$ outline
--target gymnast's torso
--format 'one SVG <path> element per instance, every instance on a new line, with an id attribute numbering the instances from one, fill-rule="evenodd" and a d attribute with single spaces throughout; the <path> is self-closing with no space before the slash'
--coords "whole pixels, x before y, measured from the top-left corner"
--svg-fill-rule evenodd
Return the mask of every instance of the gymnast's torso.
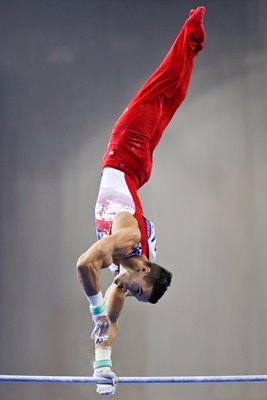
<path id="1" fill-rule="evenodd" d="M 138 223 L 141 234 L 141 239 L 138 245 L 128 257 L 143 255 L 147 257 L 151 262 L 155 261 L 156 253 L 156 237 L 154 224 L 147 218 L 143 216 L 143 212 L 134 181 L 123 172 L 113 168 L 105 168 L 103 171 L 100 187 L 95 209 L 96 231 L 98 240 L 111 234 L 113 220 L 118 213 L 123 212 L 128 212 L 134 216 Z M 119 267 L 113 263 L 110 267 L 114 273 L 119 272 Z"/>

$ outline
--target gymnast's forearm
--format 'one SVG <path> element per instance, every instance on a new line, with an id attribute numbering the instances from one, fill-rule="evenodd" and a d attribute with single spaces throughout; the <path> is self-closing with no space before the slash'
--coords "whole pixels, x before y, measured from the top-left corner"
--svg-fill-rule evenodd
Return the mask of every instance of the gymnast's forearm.
<path id="1" fill-rule="evenodd" d="M 91 265 L 88 261 L 86 264 L 81 262 L 78 262 L 77 267 L 77 272 L 79 280 L 86 294 L 86 296 L 93 296 L 100 292 L 100 271 L 97 267 L 96 269 L 93 263 L 91 263 Z"/>
<path id="2" fill-rule="evenodd" d="M 112 283 L 108 289 L 105 295 L 105 299 L 107 307 L 108 314 L 111 324 L 109 331 L 108 339 L 101 343 L 95 345 L 96 349 L 103 349 L 108 347 L 112 348 L 117 335 L 117 332 L 119 323 L 119 319 L 125 300 L 125 295 L 116 285 Z"/>
<path id="3" fill-rule="evenodd" d="M 106 340 L 111 323 L 108 316 L 107 306 L 102 294 L 100 286 L 100 273 L 102 268 L 106 268 L 112 261 L 111 253 L 112 254 L 109 244 L 111 242 L 104 239 L 98 242 L 97 242 L 81 256 L 79 258 L 77 264 L 77 271 L 80 282 L 85 292 L 90 305 L 90 308 L 95 326 L 90 337 L 98 343 L 102 341 Z"/>

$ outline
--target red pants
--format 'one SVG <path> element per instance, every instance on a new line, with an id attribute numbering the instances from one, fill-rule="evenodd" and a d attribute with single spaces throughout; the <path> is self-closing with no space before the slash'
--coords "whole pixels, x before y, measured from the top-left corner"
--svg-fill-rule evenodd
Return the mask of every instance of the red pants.
<path id="1" fill-rule="evenodd" d="M 151 173 L 153 152 L 155 148 L 160 140 L 164 130 L 170 121 L 175 112 L 185 98 L 189 84 L 195 57 L 203 45 L 204 37 L 204 30 L 201 24 L 192 23 L 189 18 L 184 25 L 167 55 L 159 67 L 142 87 L 117 121 L 113 129 L 108 146 L 103 158 L 103 168 L 107 167 L 111 167 L 122 171 L 131 177 L 135 182 L 138 190 L 149 178 Z"/>

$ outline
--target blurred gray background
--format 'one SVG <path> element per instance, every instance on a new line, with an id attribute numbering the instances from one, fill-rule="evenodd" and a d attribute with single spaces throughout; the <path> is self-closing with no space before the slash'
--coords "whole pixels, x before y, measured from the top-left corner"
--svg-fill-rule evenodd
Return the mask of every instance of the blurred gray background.
<path id="1" fill-rule="evenodd" d="M 75 265 L 78 256 L 95 241 L 94 208 L 100 177 L 101 159 L 113 124 L 141 85 L 157 67 L 168 50 L 191 8 L 202 3 L 189 0 L 27 0 L 0 1 L 0 112 L 1 242 L 0 299 L 0 374 L 91 375 L 94 350 L 90 335 L 92 328 L 87 302 L 76 277 Z M 132 299 L 127 301 L 113 355 L 114 371 L 120 376 L 259 374 L 267 374 L 267 318 L 266 269 L 267 249 L 267 0 L 202 0 L 206 8 L 206 48 L 198 57 L 187 99 L 175 116 L 156 151 L 153 174 L 150 181 L 140 193 L 146 215 L 156 223 L 158 238 L 158 262 L 174 272 L 173 284 L 159 305 L 141 304 Z M 118 388 L 116 398 L 127 400 L 143 399 L 224 400 L 267 400 L 267 383 L 238 384 L 168 385 L 126 385 Z M 94 385 L 26 384 L 0 384 L 0 400 L 80 400 L 97 398 Z M 110 271 L 103 271 L 103 290 L 112 279 Z"/>

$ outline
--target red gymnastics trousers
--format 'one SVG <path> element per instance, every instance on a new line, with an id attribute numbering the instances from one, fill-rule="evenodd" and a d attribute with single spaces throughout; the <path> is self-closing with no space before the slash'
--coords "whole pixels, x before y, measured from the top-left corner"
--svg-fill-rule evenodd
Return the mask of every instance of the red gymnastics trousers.
<path id="1" fill-rule="evenodd" d="M 167 55 L 159 67 L 141 88 L 117 121 L 113 129 L 108 146 L 103 158 L 103 169 L 109 167 L 117 169 L 125 173 L 135 182 L 137 191 L 150 177 L 152 166 L 153 151 L 159 142 L 165 129 L 177 109 L 185 98 L 189 84 L 195 57 L 204 46 L 205 35 L 203 25 L 204 7 L 200 7 L 195 10 L 191 10 L 190 14 Z"/>

